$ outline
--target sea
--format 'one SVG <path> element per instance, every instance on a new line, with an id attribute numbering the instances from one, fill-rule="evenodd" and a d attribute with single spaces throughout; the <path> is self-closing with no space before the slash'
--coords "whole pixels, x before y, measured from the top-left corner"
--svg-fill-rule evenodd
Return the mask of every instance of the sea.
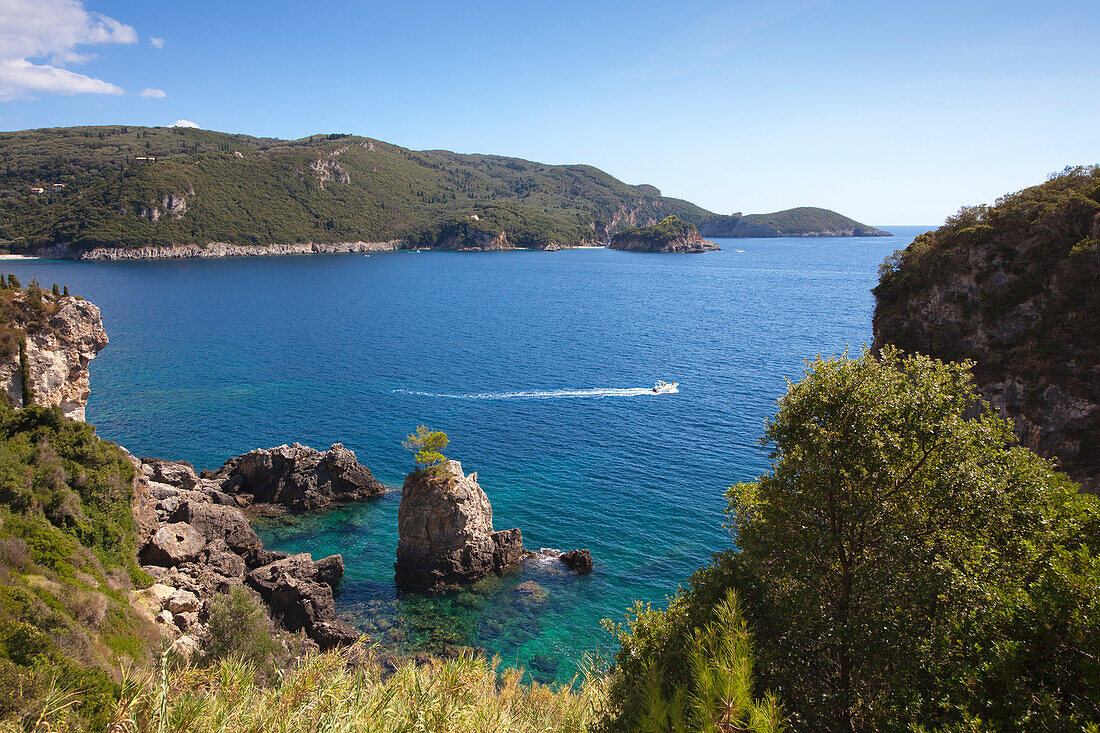
<path id="1" fill-rule="evenodd" d="M 736 546 L 723 524 L 726 488 L 769 470 L 769 451 L 759 440 L 778 399 L 815 356 L 854 353 L 870 341 L 877 269 L 885 257 L 931 227 L 888 227 L 892 238 L 718 239 L 723 251 L 698 255 L 642 254 L 596 248 L 559 251 L 421 252 L 116 262 L 28 261 L 0 263 L 22 281 L 64 286 L 100 306 L 110 343 L 92 363 L 87 417 L 101 435 L 139 455 L 184 460 L 206 469 L 252 449 L 297 442 L 323 450 L 338 442 L 350 448 L 391 491 L 379 498 L 325 512 L 262 520 L 255 524 L 268 547 L 320 557 L 340 552 L 347 568 L 337 601 L 337 610 L 389 654 L 449 653 L 470 646 L 543 682 L 569 683 L 586 660 L 606 660 L 618 646 L 600 620 L 622 623 L 636 602 L 661 606 L 714 554 Z M 443 596 L 402 593 L 393 582 L 401 483 L 413 461 L 400 442 L 420 424 L 447 432 L 451 442 L 445 454 L 476 474 L 492 503 L 495 529 L 521 528 L 527 548 L 590 549 L 596 567 L 590 575 L 567 574 L 557 562 L 535 561 Z M 679 382 L 676 393 L 653 394 L 656 379 Z"/>

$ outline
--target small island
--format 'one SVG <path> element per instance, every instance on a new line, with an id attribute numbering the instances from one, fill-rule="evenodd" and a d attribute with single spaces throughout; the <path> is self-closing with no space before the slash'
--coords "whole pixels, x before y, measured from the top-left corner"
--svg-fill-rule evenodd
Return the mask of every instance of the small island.
<path id="1" fill-rule="evenodd" d="M 684 253 L 698 253 L 721 250 L 718 245 L 703 238 L 693 224 L 684 221 L 672 214 L 655 225 L 632 229 L 615 235 L 611 238 L 609 246 L 612 249 L 639 252 Z"/>

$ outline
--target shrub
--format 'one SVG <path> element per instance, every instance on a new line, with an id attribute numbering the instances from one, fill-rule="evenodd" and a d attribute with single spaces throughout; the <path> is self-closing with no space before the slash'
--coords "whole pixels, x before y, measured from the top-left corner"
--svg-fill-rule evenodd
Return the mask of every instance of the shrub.
<path id="1" fill-rule="evenodd" d="M 272 670 L 279 661 L 278 645 L 274 638 L 269 618 L 252 593 L 241 587 L 232 587 L 229 593 L 220 595 L 213 603 L 203 643 L 202 661 L 209 665 L 231 657 L 240 659 L 265 672 Z"/>

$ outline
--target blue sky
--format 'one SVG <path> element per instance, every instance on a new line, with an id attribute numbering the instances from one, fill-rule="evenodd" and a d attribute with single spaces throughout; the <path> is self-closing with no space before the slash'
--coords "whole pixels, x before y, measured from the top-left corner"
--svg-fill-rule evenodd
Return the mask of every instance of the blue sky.
<path id="1" fill-rule="evenodd" d="M 1094 2 L 629 2 L 231 2 L 160 3 L 113 0 L 0 0 L 0 129 L 111 123 L 162 125 L 185 119 L 208 129 L 291 138 L 322 132 L 352 132 L 410 147 L 505 154 L 552 163 L 590 163 L 630 183 L 647 183 L 716 211 L 755 213 L 802 205 L 825 206 L 872 224 L 935 224 L 964 204 L 987 202 L 1071 164 L 1100 163 L 1100 103 L 1095 54 L 1100 17 Z"/>

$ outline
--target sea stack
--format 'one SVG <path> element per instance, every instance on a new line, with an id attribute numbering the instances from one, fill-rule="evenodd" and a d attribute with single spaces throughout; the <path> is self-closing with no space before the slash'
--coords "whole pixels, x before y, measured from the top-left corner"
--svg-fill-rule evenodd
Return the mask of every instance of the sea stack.
<path id="1" fill-rule="evenodd" d="M 412 472 L 404 481 L 398 515 L 399 539 L 395 567 L 397 583 L 402 586 L 432 590 L 459 583 L 473 581 L 490 573 L 503 571 L 519 563 L 525 557 L 520 529 L 493 531 L 492 509 L 488 498 L 477 482 L 477 474 L 464 475 L 460 462 L 448 461 L 438 467 Z"/>

